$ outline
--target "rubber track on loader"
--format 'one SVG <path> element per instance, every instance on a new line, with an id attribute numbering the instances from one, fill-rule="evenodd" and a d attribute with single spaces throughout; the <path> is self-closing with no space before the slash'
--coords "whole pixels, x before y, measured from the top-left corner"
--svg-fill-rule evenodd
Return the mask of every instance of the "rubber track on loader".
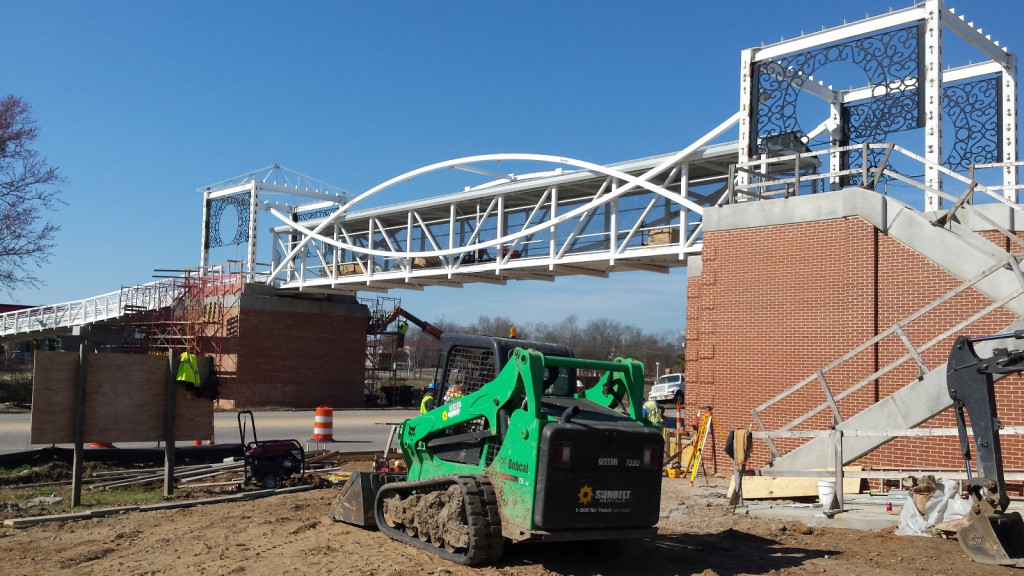
<path id="1" fill-rule="evenodd" d="M 394 540 L 415 546 L 459 564 L 478 565 L 497 561 L 503 553 L 504 545 L 496 493 L 489 479 L 485 476 L 461 475 L 440 477 L 410 482 L 393 482 L 382 486 L 376 497 L 374 509 L 378 529 Z M 453 484 L 459 485 L 462 495 L 462 503 L 469 539 L 468 548 L 458 548 L 450 552 L 443 544 L 424 541 L 415 532 L 415 528 L 403 525 L 389 526 L 384 517 L 384 500 L 396 495 L 403 499 L 414 494 L 422 494 L 447 490 Z"/>

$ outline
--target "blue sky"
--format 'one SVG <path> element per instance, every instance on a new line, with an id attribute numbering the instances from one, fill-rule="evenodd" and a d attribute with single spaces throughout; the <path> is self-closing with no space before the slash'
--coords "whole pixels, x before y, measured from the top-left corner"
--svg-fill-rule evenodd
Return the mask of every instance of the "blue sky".
<path id="1" fill-rule="evenodd" d="M 276 163 L 357 193 L 413 168 L 474 153 L 525 152 L 561 155 L 602 164 L 680 150 L 737 110 L 740 50 L 907 6 L 907 1 L 828 2 L 805 0 L 782 2 L 339 2 L 70 2 L 0 0 L 0 92 L 27 100 L 41 132 L 36 148 L 65 174 L 64 207 L 51 218 L 62 227 L 51 263 L 39 273 L 47 285 L 0 295 L 0 302 L 51 304 L 89 297 L 152 280 L 156 269 L 181 269 L 199 264 L 202 203 L 196 188 Z M 571 313 L 582 319 L 609 318 L 652 331 L 682 331 L 685 320 L 685 269 L 665 275 L 634 272 L 614 274 L 608 279 L 581 278 L 388 294 L 425 319 L 470 323 L 480 316 L 509 316 L 513 297 L 518 321 L 556 321 Z M 1024 52 L 1024 3 L 974 0 L 948 3 L 1014 52 Z"/>

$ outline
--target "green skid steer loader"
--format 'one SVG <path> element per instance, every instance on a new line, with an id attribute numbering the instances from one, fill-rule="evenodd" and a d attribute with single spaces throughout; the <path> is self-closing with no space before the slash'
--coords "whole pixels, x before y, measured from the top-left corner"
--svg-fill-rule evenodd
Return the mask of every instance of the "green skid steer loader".
<path id="1" fill-rule="evenodd" d="M 414 545 L 458 563 L 473 565 L 493 563 L 501 556 L 505 542 L 595 540 L 647 537 L 655 534 L 659 514 L 664 442 L 659 428 L 641 415 L 644 368 L 638 361 L 621 358 L 610 361 L 574 359 L 570 350 L 560 345 L 475 335 L 443 334 L 442 343 L 443 361 L 438 381 L 439 407 L 399 426 L 398 437 L 407 472 L 354 473 L 344 485 L 330 512 L 335 520 L 379 529 L 393 539 Z M 577 391 L 577 371 L 602 375 L 592 387 Z"/>

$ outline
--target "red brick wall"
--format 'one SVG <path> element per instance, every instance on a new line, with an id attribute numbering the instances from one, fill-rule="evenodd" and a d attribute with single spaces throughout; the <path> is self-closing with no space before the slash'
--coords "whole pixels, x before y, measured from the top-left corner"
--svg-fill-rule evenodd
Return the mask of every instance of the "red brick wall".
<path id="1" fill-rule="evenodd" d="M 687 312 L 686 421 L 691 426 L 698 424 L 697 410 L 710 406 L 724 431 L 756 424 L 750 411 L 807 378 L 812 380 L 796 393 L 760 413 L 768 430 L 776 430 L 826 401 L 815 372 L 960 285 L 961 281 L 859 218 L 705 233 L 701 276 L 689 279 Z M 957 437 L 921 438 L 899 438 L 861 459 L 858 464 L 882 467 L 962 468 Z M 908 352 L 898 335 L 891 335 L 824 374 L 833 395 L 841 394 Z M 911 342 L 918 348 L 990 303 L 984 296 L 970 289 L 904 328 Z M 916 363 L 909 362 L 892 372 L 869 382 L 838 403 L 845 419 L 910 383 L 917 374 Z M 997 384 L 1000 417 L 1005 425 L 1020 425 L 1024 419 L 1020 377 L 1012 377 Z M 993 334 L 1005 328 L 1014 318 L 1009 312 L 997 311 L 963 331 L 974 335 Z M 1024 467 L 1024 451 L 1016 436 L 1002 438 L 1007 469 Z M 929 369 L 944 364 L 952 342 L 952 336 L 922 354 Z M 831 410 L 826 408 L 794 430 L 825 430 L 831 425 Z M 756 441 L 752 464 L 765 466 L 770 455 L 765 441 Z M 951 409 L 923 425 L 946 428 L 955 426 Z M 803 441 L 775 440 L 783 454 Z"/>
<path id="2" fill-rule="evenodd" d="M 269 408 L 276 407 L 310 409 L 323 405 L 339 408 L 363 406 L 363 393 L 366 315 L 342 315 L 328 310 L 298 310 L 285 307 L 244 306 L 225 310 L 227 336 L 218 363 L 218 373 L 222 382 L 219 406 L 223 408 Z"/>

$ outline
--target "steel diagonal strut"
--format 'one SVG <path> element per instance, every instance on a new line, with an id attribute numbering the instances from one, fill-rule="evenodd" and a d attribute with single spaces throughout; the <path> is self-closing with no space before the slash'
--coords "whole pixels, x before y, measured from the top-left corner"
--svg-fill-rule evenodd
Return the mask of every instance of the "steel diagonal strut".
<path id="1" fill-rule="evenodd" d="M 423 174 L 451 167 L 477 162 L 500 161 L 537 161 L 570 165 L 623 180 L 625 184 L 610 194 L 577 207 L 548 221 L 503 237 L 478 244 L 478 248 L 486 248 L 543 231 L 553 225 L 567 221 L 639 187 L 683 205 L 699 214 L 703 215 L 703 207 L 680 194 L 675 193 L 648 180 L 671 165 L 664 163 L 639 177 L 608 167 L 580 160 L 550 155 L 509 153 L 472 156 L 435 163 L 397 176 L 368 190 L 342 206 L 332 215 L 312 229 L 272 212 L 272 214 L 286 225 L 301 234 L 301 238 L 272 271 L 269 277 L 274 278 L 303 250 L 308 242 L 315 239 L 330 245 L 368 256 L 391 256 L 394 252 L 356 246 L 327 237 L 321 234 L 324 229 L 338 220 L 355 205 L 367 198 L 393 185 Z M 465 251 L 465 247 L 458 247 L 422 252 L 424 256 L 449 256 Z M 688 150 L 696 149 L 692 145 Z"/>

